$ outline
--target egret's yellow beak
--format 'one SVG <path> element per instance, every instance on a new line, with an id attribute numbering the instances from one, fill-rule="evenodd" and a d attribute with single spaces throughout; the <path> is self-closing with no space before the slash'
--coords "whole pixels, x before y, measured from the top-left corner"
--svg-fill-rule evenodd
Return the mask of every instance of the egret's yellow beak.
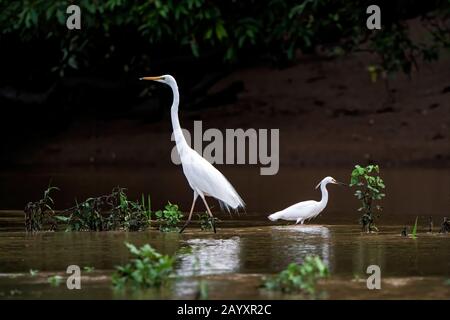
<path id="1" fill-rule="evenodd" d="M 148 80 L 157 81 L 162 79 L 162 76 L 158 76 L 154 77 L 142 77 L 138 79 L 140 80 Z"/>

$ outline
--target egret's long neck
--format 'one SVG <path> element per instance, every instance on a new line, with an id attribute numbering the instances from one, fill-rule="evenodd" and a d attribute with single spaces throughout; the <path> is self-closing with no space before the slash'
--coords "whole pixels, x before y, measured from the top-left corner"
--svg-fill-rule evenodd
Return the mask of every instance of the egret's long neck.
<path id="1" fill-rule="evenodd" d="M 173 132 L 178 151 L 183 147 L 187 145 L 187 143 L 183 134 L 181 128 L 178 116 L 179 96 L 178 88 L 176 84 L 170 84 L 173 94 L 173 101 L 171 109 L 171 119 L 173 130 Z"/>
<path id="2" fill-rule="evenodd" d="M 321 184 L 321 189 L 322 197 L 320 202 L 321 206 L 325 207 L 327 205 L 328 199 L 328 192 L 326 188 L 326 184 L 324 183 Z"/>

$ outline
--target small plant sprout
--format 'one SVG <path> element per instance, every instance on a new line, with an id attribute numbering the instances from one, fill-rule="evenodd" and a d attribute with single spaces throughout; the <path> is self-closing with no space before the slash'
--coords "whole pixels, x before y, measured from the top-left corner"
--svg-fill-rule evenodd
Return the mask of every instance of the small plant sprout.
<path id="1" fill-rule="evenodd" d="M 61 283 L 63 279 L 63 277 L 58 275 L 53 275 L 55 276 L 51 276 L 47 279 L 49 284 L 54 287 L 58 287 Z"/>
<path id="2" fill-rule="evenodd" d="M 128 243 L 124 243 L 134 257 L 127 265 L 116 267 L 117 271 L 113 274 L 112 279 L 113 286 L 117 288 L 121 288 L 129 284 L 135 287 L 142 287 L 146 288 L 153 287 L 160 287 L 168 282 L 169 278 L 172 274 L 173 270 L 174 258 L 171 256 L 163 255 L 158 252 L 148 244 L 138 248 L 132 244 Z"/>
<path id="3" fill-rule="evenodd" d="M 40 272 L 38 270 L 30 269 L 29 272 L 30 276 L 34 277 L 38 275 L 37 274 Z"/>
<path id="4" fill-rule="evenodd" d="M 155 213 L 157 219 L 160 223 L 160 228 L 159 226 L 160 231 L 165 232 L 178 232 L 179 230 L 178 225 L 180 220 L 183 216 L 182 212 L 179 209 L 178 205 L 168 202 L 164 209 L 165 210 L 160 210 Z"/>
<path id="5" fill-rule="evenodd" d="M 95 269 L 94 267 L 90 266 L 85 266 L 84 265 L 83 270 L 88 273 L 92 273 Z"/>
<path id="6" fill-rule="evenodd" d="M 439 232 L 442 233 L 446 233 L 450 232 L 450 219 L 449 221 L 447 217 L 444 217 L 443 222 L 441 226 L 441 228 Z"/>
<path id="7" fill-rule="evenodd" d="M 361 202 L 361 207 L 357 210 L 363 212 L 363 214 L 360 219 L 360 223 L 362 224 L 363 231 L 369 232 L 378 231 L 378 229 L 374 223 L 374 210 L 381 211 L 382 207 L 378 205 L 374 205 L 374 202 L 382 199 L 386 195 L 382 192 L 385 187 L 385 185 L 382 179 L 378 176 L 379 172 L 379 165 L 370 165 L 363 167 L 356 165 L 354 170 L 352 172 L 351 177 L 350 186 L 355 186 L 358 188 L 355 193 L 356 198 Z"/>
<path id="8" fill-rule="evenodd" d="M 416 234 L 417 236 L 417 229 L 418 217 L 416 217 L 414 226 L 413 227 L 411 235 L 413 239 L 416 239 L 417 238 Z"/>
<path id="9" fill-rule="evenodd" d="M 292 263 L 288 265 L 288 267 L 277 275 L 267 279 L 265 279 L 264 287 L 269 290 L 280 291 L 287 293 L 294 293 L 299 292 L 314 295 L 316 291 L 316 285 L 319 280 L 329 276 L 328 268 L 318 256 L 307 256 L 302 264 Z"/>

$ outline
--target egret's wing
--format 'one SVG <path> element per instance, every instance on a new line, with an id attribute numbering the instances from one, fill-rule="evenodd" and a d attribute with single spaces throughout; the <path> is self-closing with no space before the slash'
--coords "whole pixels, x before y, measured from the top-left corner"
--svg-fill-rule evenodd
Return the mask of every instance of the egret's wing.
<path id="1" fill-rule="evenodd" d="M 191 149 L 184 153 L 181 158 L 184 173 L 191 187 L 196 190 L 213 197 L 221 201 L 226 205 L 234 209 L 245 206 L 244 202 L 228 180 L 211 164 L 205 159 L 199 155 L 196 151 Z"/>
<path id="2" fill-rule="evenodd" d="M 294 220 L 299 218 L 301 217 L 305 217 L 309 216 L 310 212 L 314 209 L 317 204 L 317 201 L 313 200 L 307 200 L 309 201 L 305 201 L 297 203 L 287 208 L 275 213 L 275 214 L 278 218 Z"/>

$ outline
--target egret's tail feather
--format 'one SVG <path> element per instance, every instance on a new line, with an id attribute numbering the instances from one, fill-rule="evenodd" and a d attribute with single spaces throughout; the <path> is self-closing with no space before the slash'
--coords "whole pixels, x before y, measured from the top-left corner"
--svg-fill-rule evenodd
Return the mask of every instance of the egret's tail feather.
<path id="1" fill-rule="evenodd" d="M 239 198 L 232 199 L 236 201 L 231 201 L 228 203 L 222 200 L 217 199 L 219 200 L 218 201 L 222 211 L 226 211 L 231 214 L 231 210 L 235 212 L 239 213 L 239 208 L 245 209 L 245 204 L 240 197 L 236 194 L 236 196 Z"/>

